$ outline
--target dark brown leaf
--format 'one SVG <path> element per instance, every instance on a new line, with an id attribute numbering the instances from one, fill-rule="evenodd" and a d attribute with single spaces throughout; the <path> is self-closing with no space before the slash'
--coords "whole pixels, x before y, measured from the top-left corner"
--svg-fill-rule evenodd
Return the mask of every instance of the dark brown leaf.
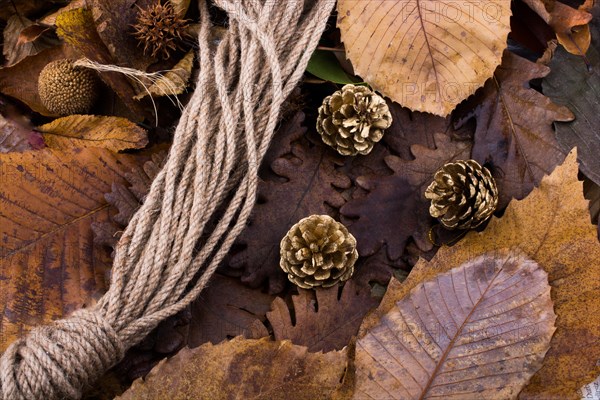
<path id="1" fill-rule="evenodd" d="M 556 318 L 553 309 L 547 273 L 536 263 L 517 251 L 504 251 L 482 255 L 416 286 L 405 296 L 388 299 L 394 306 L 357 341 L 355 361 L 356 367 L 356 390 L 354 399 L 429 399 L 442 397 L 446 399 L 514 399 L 534 373 L 538 371 L 549 348 Z"/>
<path id="2" fill-rule="evenodd" d="M 4 116 L 0 115 L 0 153 L 21 152 L 29 150 L 40 149 L 44 147 L 44 143 L 40 134 L 34 130 L 29 121 L 25 121 L 22 117 L 21 122 L 7 119 Z"/>
<path id="3" fill-rule="evenodd" d="M 336 170 L 336 166 L 341 165 L 341 158 L 322 143 L 312 144 L 305 138 L 294 143 L 291 141 L 299 136 L 297 132 L 304 129 L 297 125 L 296 129 L 284 129 L 279 132 L 288 136 L 275 143 L 284 148 L 291 148 L 291 154 L 274 159 L 270 166 L 271 170 L 263 174 L 259 184 L 258 203 L 255 207 L 248 226 L 238 239 L 238 245 L 247 247 L 232 255 L 229 266 L 235 269 L 243 269 L 242 281 L 255 287 L 268 280 L 270 293 L 277 293 L 283 290 L 287 278 L 279 266 L 279 245 L 281 240 L 291 226 L 303 218 L 313 214 L 333 214 L 331 207 L 337 208 L 344 204 L 344 199 L 334 188 L 347 188 L 351 185 L 348 178 Z M 271 147 L 270 152 L 282 153 L 281 147 Z M 272 178 L 266 178 L 269 172 Z M 297 118 L 294 123 L 300 123 Z"/>
<path id="4" fill-rule="evenodd" d="M 3 53 L 7 61 L 6 66 L 13 65 L 27 57 L 37 54 L 45 49 L 60 44 L 57 39 L 48 35 L 44 35 L 50 28 L 35 24 L 27 18 L 17 15 L 13 15 L 8 21 L 3 33 L 4 37 Z"/>
<path id="5" fill-rule="evenodd" d="M 504 208 L 512 198 L 522 199 L 539 183 L 544 175 L 550 173 L 566 156 L 556 141 L 552 127 L 554 121 L 571 121 L 574 115 L 565 107 L 556 105 L 548 98 L 530 87 L 529 81 L 546 76 L 549 72 L 548 68 L 542 65 L 533 63 L 510 52 L 505 51 L 502 65 L 495 71 L 494 75 L 478 93 L 470 99 L 465 106 L 474 109 L 473 115 L 476 119 L 477 125 L 472 153 L 472 158 L 483 164 L 487 163 L 491 164 L 491 171 L 498 184 L 500 209 Z"/>
<path id="6" fill-rule="evenodd" d="M 386 243 L 389 259 L 396 260 L 403 254 L 405 245 L 410 237 L 414 238 L 421 249 L 428 250 L 433 246 L 427 239 L 427 233 L 432 225 L 428 210 L 429 206 L 423 195 L 436 170 L 449 161 L 469 158 L 470 145 L 468 142 L 454 141 L 444 134 L 438 133 L 433 136 L 437 149 L 433 150 L 420 145 L 413 145 L 411 149 L 415 160 L 407 161 L 395 156 L 388 156 L 384 160 L 393 173 L 389 176 L 375 176 L 359 177 L 357 181 L 358 185 L 369 192 L 366 196 L 351 200 L 341 208 L 340 213 L 347 218 L 350 232 L 356 237 L 359 254 L 366 256 L 374 254 Z"/>
<path id="7" fill-rule="evenodd" d="M 271 311 L 266 314 L 273 329 L 276 340 L 290 340 L 295 344 L 306 346 L 310 352 L 338 350 L 343 348 L 349 344 L 351 338 L 356 334 L 365 314 L 378 304 L 378 300 L 370 295 L 370 286 L 358 286 L 352 278 L 341 288 L 337 285 L 328 289 L 307 290 L 299 289 L 299 294 L 292 296 L 294 321 L 292 322 L 291 313 L 286 303 L 282 298 L 278 297 L 272 302 Z"/>

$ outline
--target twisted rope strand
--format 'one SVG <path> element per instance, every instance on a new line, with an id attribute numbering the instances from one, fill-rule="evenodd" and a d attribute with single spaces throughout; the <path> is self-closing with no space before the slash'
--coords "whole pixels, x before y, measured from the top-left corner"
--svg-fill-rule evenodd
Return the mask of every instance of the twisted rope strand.
<path id="1" fill-rule="evenodd" d="M 269 145 L 278 120 L 280 108 L 300 79 L 324 29 L 335 0 L 213 0 L 229 17 L 229 29 L 217 47 L 210 40 L 210 23 L 207 0 L 200 0 L 199 64 L 200 68 L 195 90 L 178 124 L 166 164 L 157 175 L 143 204 L 130 221 L 117 246 L 110 289 L 94 307 L 77 311 L 65 319 L 33 329 L 29 334 L 9 346 L 0 359 L 0 400 L 79 398 L 84 388 L 120 360 L 127 349 L 141 341 L 161 320 L 182 310 L 201 292 L 245 225 L 255 202 L 258 184 L 258 169 Z"/>

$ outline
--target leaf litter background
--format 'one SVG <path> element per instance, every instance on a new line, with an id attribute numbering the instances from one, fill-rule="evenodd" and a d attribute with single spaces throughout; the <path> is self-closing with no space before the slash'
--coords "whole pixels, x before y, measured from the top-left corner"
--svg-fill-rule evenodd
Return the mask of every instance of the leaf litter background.
<path id="1" fill-rule="evenodd" d="M 388 100 L 395 122 L 368 157 L 343 158 L 322 143 L 314 128 L 316 109 L 324 97 L 340 87 L 309 76 L 288 101 L 273 142 L 261 168 L 259 197 L 250 222 L 209 286 L 187 310 L 165 321 L 90 391 L 88 398 L 111 398 L 127 389 L 133 380 L 146 374 L 161 360 L 188 346 L 171 359 L 161 362 L 144 380 L 137 380 L 123 398 L 161 398 L 162 390 L 189 396 L 226 384 L 225 392 L 247 396 L 264 389 L 268 399 L 286 395 L 285 383 L 307 385 L 327 399 L 409 393 L 463 397 L 474 389 L 480 398 L 577 398 L 577 390 L 600 374 L 599 250 L 596 228 L 600 211 L 596 127 L 598 99 L 594 90 L 578 91 L 578 87 L 596 87 L 599 45 L 598 18 L 590 19 L 587 10 L 597 17 L 599 7 L 576 10 L 578 4 L 531 0 L 513 2 L 508 48 L 489 65 L 501 64 L 480 89 L 445 117 L 413 111 Z M 147 192 L 166 155 L 178 109 L 155 88 L 159 119 L 156 127 L 153 106 L 140 87 L 119 75 L 103 75 L 103 93 L 109 100 L 93 109 L 95 116 L 73 116 L 55 119 L 40 102 L 33 77 L 52 59 L 85 56 L 95 61 L 151 71 L 179 67 L 172 79 L 181 92 L 193 77 L 192 44 L 187 42 L 169 62 L 151 59 L 125 34 L 134 19 L 131 0 L 105 1 L 72 1 L 64 10 L 40 0 L 0 6 L 4 29 L 4 64 L 0 76 L 1 110 L 0 133 L 0 225 L 2 230 L 0 276 L 0 351 L 34 325 L 55 319 L 95 301 L 109 284 L 112 247 Z M 294 289 L 278 266 L 280 239 L 297 220 L 311 214 L 328 214 L 346 224 L 358 242 L 360 256 L 353 279 L 341 287 L 312 291 Z M 430 216 L 423 193 L 435 171 L 448 161 L 473 158 L 490 167 L 501 192 L 499 211 L 487 226 L 438 251 L 426 237 L 431 227 L 440 239 L 453 239 L 457 235 L 441 230 Z M 473 310 L 483 319 L 459 327 L 460 313 L 439 308 L 446 301 L 466 302 L 442 281 L 464 269 L 464 286 L 479 291 L 484 283 L 502 294 L 502 300 L 523 305 L 511 311 L 500 303 L 486 305 L 486 294 Z M 428 361 L 436 368 L 419 370 L 417 342 L 444 351 Z M 321 42 L 325 49 L 342 45 L 334 18 Z M 554 35 L 560 44 L 545 65 L 535 62 Z M 514 293 L 495 288 L 489 277 L 506 273 Z M 468 362 L 474 362 L 492 376 L 481 381 L 471 376 Z M 225 354 L 228 360 L 217 368 L 194 369 L 193 364 L 213 363 Z M 386 330 L 401 332 L 399 343 L 386 339 Z M 572 147 L 578 146 L 580 175 L 573 154 L 564 160 Z M 423 293 L 430 293 L 421 316 L 410 304 L 424 305 Z M 358 64 L 354 72 L 343 61 L 344 76 L 362 72 Z M 403 361 L 391 370 L 404 372 L 388 376 L 386 371 L 399 359 Z M 591 43 L 586 60 L 576 53 Z M 432 104 L 439 115 L 448 105 Z M 193 20 L 196 12 L 192 5 L 185 15 Z M 433 282 L 444 290 L 430 292 Z M 185 11 L 187 2 L 175 2 Z M 264 368 L 264 364 L 290 368 Z M 214 10 L 217 22 L 224 17 Z"/>

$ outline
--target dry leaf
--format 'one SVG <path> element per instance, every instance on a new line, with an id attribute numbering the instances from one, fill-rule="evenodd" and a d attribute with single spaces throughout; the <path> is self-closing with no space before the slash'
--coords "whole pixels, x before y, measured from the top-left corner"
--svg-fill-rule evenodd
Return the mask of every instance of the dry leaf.
<path id="1" fill-rule="evenodd" d="M 347 363 L 345 350 L 326 353 L 309 354 L 305 347 L 293 345 L 289 341 L 271 342 L 267 338 L 256 340 L 237 338 L 217 345 L 207 344 L 192 350 L 184 349 L 171 359 L 162 362 L 143 380 L 136 380 L 128 391 L 118 398 L 123 400 L 134 399 L 156 400 L 169 399 L 225 400 L 230 399 L 285 400 L 289 399 L 302 400 L 330 399 L 335 391 L 340 387 Z"/>
<path id="2" fill-rule="evenodd" d="M 149 87 L 144 89 L 133 98 L 137 100 L 141 99 L 148 95 L 159 97 L 160 96 L 174 96 L 185 92 L 191 75 L 194 59 L 194 51 L 189 51 L 173 68 L 165 73 Z"/>
<path id="3" fill-rule="evenodd" d="M 379 250 L 383 244 L 387 244 L 388 256 L 393 260 L 397 259 L 404 253 L 405 245 L 411 236 L 415 239 L 420 248 L 427 250 L 432 246 L 426 236 L 432 224 L 429 216 L 428 205 L 423 196 L 426 187 L 431 181 L 435 171 L 447 162 L 459 159 L 469 159 L 470 145 L 466 142 L 452 141 L 446 134 L 434 134 L 437 149 L 433 150 L 416 144 L 411 148 L 415 157 L 415 161 L 407 161 L 395 156 L 387 156 L 384 161 L 393 172 L 391 176 L 366 176 L 357 178 L 357 184 L 368 192 L 365 196 L 349 200 L 340 210 L 341 215 L 345 217 L 350 232 L 356 237 L 359 254 L 366 256 L 373 254 Z"/>
<path id="4" fill-rule="evenodd" d="M 238 251 L 233 251 L 228 266 L 236 270 L 243 269 L 242 281 L 256 287 L 268 280 L 270 293 L 278 293 L 282 291 L 288 278 L 279 266 L 279 247 L 281 240 L 291 226 L 303 218 L 313 214 L 329 214 L 332 207 L 339 207 L 344 204 L 344 199 L 335 188 L 349 188 L 350 180 L 335 168 L 342 163 L 342 158 L 319 140 L 314 145 L 305 138 L 298 140 L 306 130 L 299 125 L 303 119 L 293 118 L 293 125 L 283 127 L 276 135 L 285 135 L 271 144 L 269 153 L 282 154 L 286 149 L 291 149 L 291 153 L 273 160 L 269 170 L 264 163 L 261 169 L 257 203 L 250 218 L 249 224 L 237 240 Z M 268 154 L 266 160 L 273 159 L 273 155 Z"/>
<path id="5" fill-rule="evenodd" d="M 588 24 L 593 16 L 584 9 L 575 9 L 561 2 L 554 0 L 524 0 L 555 32 L 559 42 L 566 50 L 572 54 L 581 55 L 586 53 L 590 43 L 590 30 Z"/>
<path id="6" fill-rule="evenodd" d="M 283 298 L 278 297 L 272 302 L 271 311 L 267 313 L 267 317 L 273 329 L 276 340 L 291 340 L 294 344 L 306 346 L 310 352 L 338 350 L 343 348 L 349 344 L 351 338 L 356 334 L 365 314 L 378 304 L 378 300 L 370 296 L 370 286 L 358 286 L 352 278 L 341 288 L 337 285 L 328 289 L 304 290 L 299 288 L 299 294 L 292 296 L 293 306 L 293 312 L 295 323 L 292 322 L 291 312 Z"/>
<path id="7" fill-rule="evenodd" d="M 506 50 L 503 63 L 496 71 L 493 79 L 489 80 L 484 87 L 464 105 L 470 117 L 474 116 L 477 122 L 472 153 L 472 158 L 489 166 L 499 188 L 499 209 L 504 208 L 512 198 L 522 199 L 538 184 L 544 175 L 549 173 L 563 160 L 566 153 L 562 151 L 556 140 L 552 125 L 556 121 L 572 121 L 573 115 L 566 107 L 556 105 L 548 98 L 530 87 L 529 80 L 546 76 L 550 71 L 548 67 L 533 63 Z"/>
<path id="8" fill-rule="evenodd" d="M 35 132 L 28 121 L 23 121 L 23 123 L 7 119 L 4 116 L 0 115 L 0 153 L 21 152 L 29 150 L 40 149 L 45 147 L 42 137 L 38 132 Z"/>
<path id="9" fill-rule="evenodd" d="M 361 327 L 363 332 L 373 325 L 373 319 L 386 313 L 394 307 L 394 302 L 387 300 L 404 298 L 410 290 L 419 284 L 483 254 L 490 253 L 506 248 L 519 248 L 526 256 L 539 264 L 548 274 L 552 290 L 551 294 L 557 316 L 555 333 L 542 368 L 531 380 L 520 396 L 524 399 L 574 399 L 579 388 L 600 374 L 600 366 L 596 364 L 600 356 L 600 279 L 600 247 L 595 228 L 590 222 L 587 202 L 583 196 L 581 182 L 577 180 L 578 167 L 574 151 L 567 158 L 563 165 L 555 169 L 553 173 L 542 180 L 540 185 L 524 200 L 511 202 L 501 219 L 493 217 L 483 233 L 471 232 L 454 247 L 442 247 L 431 261 L 420 260 L 402 285 L 390 284 L 387 294 L 373 318 L 367 318 Z"/>
<path id="10" fill-rule="evenodd" d="M 600 55 L 598 51 L 600 47 L 600 30 L 596 21 L 592 28 L 593 32 L 593 45 L 587 52 L 587 61 L 580 56 L 569 54 L 562 48 L 557 49 L 550 64 L 551 72 L 544 78 L 542 85 L 544 94 L 558 104 L 569 107 L 575 115 L 575 120 L 568 123 L 555 122 L 556 132 L 556 137 L 563 151 L 567 151 L 576 146 L 582 172 L 596 183 L 600 184 L 600 160 L 598 156 L 600 152 L 600 133 L 598 129 L 600 122 L 600 95 L 594 88 L 600 87 Z"/>
<path id="11" fill-rule="evenodd" d="M 78 8 L 61 13 L 56 17 L 57 34 L 77 50 L 81 55 L 86 57 L 92 61 L 102 64 L 114 64 L 114 61 L 99 35 L 95 27 L 95 22 L 92 16 L 92 12 L 85 8 Z M 142 105 L 133 99 L 135 92 L 133 87 L 127 79 L 125 75 L 118 73 L 102 73 L 98 76 L 109 86 L 110 86 L 128 108 L 142 121 L 145 116 L 152 117 Z"/>
<path id="12" fill-rule="evenodd" d="M 123 173 L 147 158 L 141 156 L 118 155 L 103 149 L 76 149 L 64 152 L 47 149 L 23 153 L 0 154 L 0 167 L 2 183 L 0 187 L 0 275 L 0 340 L 0 353 L 11 342 L 35 325 L 50 322 L 94 301 L 106 289 L 105 275 L 112 265 L 108 251 L 93 244 L 93 236 L 90 226 L 92 222 L 108 221 L 111 210 L 103 195 L 110 189 L 111 184 L 124 182 Z"/>
<path id="13" fill-rule="evenodd" d="M 514 399 L 529 379 L 541 366 L 553 333 L 556 316 L 553 311 L 547 273 L 535 262 L 513 250 L 485 254 L 413 287 L 411 291 L 402 297 L 387 297 L 387 302 L 395 305 L 356 342 L 356 389 L 354 399 L 429 399 L 433 398 L 456 399 Z"/>
<path id="14" fill-rule="evenodd" d="M 469 96 L 489 78 L 500 63 L 510 27 L 510 0 L 473 1 L 403 0 L 382 1 L 378 0 L 339 0 L 337 6 L 339 27 L 344 44 L 355 71 L 374 88 L 404 106 L 416 111 L 423 111 L 443 116 L 448 115 L 458 104 Z"/>
<path id="15" fill-rule="evenodd" d="M 124 118 L 105 116 L 81 115 L 73 115 L 60 118 L 36 128 L 42 132 L 46 145 L 51 148 L 62 150 L 73 148 L 99 147 L 108 149 L 115 152 L 131 149 L 139 149 L 145 147 L 148 143 L 147 133 L 144 129 Z"/>
<path id="16" fill-rule="evenodd" d="M 44 36 L 40 36 L 49 28 L 36 25 L 28 19 L 18 15 L 14 15 L 8 21 L 3 33 L 4 37 L 3 53 L 7 61 L 6 66 L 13 65 L 27 57 L 34 55 L 45 49 L 58 44 L 58 40 Z M 33 37 L 28 39 L 24 35 L 27 29 L 35 28 L 36 31 Z"/>
<path id="17" fill-rule="evenodd" d="M 190 4 L 190 0 L 170 0 L 170 1 L 174 8 L 178 16 L 183 17 L 184 17 L 188 9 Z"/>
<path id="18" fill-rule="evenodd" d="M 0 91 L 4 94 L 15 98 L 23 102 L 34 111 L 45 116 L 56 116 L 49 111 L 42 103 L 37 88 L 38 78 L 41 71 L 47 64 L 53 61 L 66 58 L 78 58 L 77 53 L 69 46 L 63 45 L 47 49 L 33 56 L 27 57 L 13 66 L 4 68 L 0 68 Z"/>

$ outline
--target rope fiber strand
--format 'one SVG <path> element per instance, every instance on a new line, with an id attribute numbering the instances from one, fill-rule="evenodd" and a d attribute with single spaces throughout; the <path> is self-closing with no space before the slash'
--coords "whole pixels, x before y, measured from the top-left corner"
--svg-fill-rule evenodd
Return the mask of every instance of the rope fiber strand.
<path id="1" fill-rule="evenodd" d="M 68 317 L 46 326 L 37 327 L 24 337 L 11 344 L 0 359 L 0 400 L 78 398 L 108 369 L 121 360 L 125 351 L 142 340 L 159 322 L 183 309 L 201 292 L 245 225 L 255 202 L 259 165 L 269 145 L 277 123 L 282 103 L 298 83 L 326 25 L 335 0 L 212 0 L 229 15 L 229 28 L 221 42 L 215 45 L 210 39 L 210 23 L 207 0 L 200 0 L 199 73 L 195 90 L 179 121 L 166 164 L 153 182 L 149 194 L 130 222 L 117 247 L 109 290 L 94 307 L 77 311 Z"/>

